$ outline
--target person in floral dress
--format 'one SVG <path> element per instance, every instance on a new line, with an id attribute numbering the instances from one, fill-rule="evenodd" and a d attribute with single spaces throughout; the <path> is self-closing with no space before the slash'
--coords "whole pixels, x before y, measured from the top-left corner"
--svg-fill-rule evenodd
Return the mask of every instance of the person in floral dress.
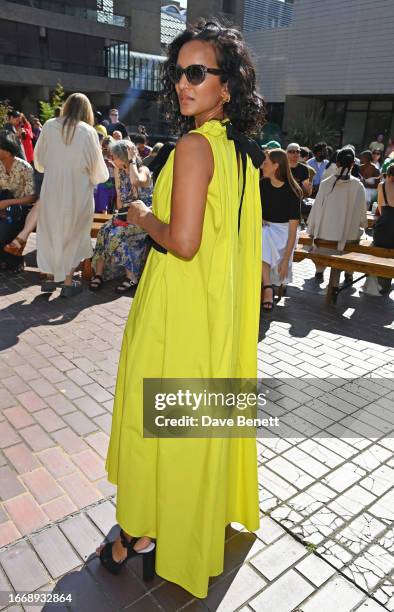
<path id="1" fill-rule="evenodd" d="M 147 234 L 137 226 L 127 223 L 126 215 L 119 219 L 115 214 L 112 219 L 103 224 L 99 231 L 92 260 L 92 266 L 94 274 L 90 282 L 90 289 L 95 292 L 101 289 L 105 280 L 116 278 L 124 271 L 125 279 L 117 285 L 115 291 L 119 293 L 126 293 L 132 290 L 137 283 L 142 273 L 149 250 Z M 136 146 L 131 141 L 122 140 L 111 145 L 111 152 L 115 168 L 115 181 L 117 196 L 117 210 L 127 208 L 133 200 L 141 199 L 149 207 L 152 202 L 152 182 L 150 173 L 140 160 Z"/>

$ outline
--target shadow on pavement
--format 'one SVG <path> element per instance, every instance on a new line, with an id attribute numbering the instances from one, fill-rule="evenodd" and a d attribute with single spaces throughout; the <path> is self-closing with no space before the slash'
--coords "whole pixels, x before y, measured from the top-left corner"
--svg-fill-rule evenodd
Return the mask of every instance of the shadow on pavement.
<path id="1" fill-rule="evenodd" d="M 256 535 L 248 532 L 239 532 L 228 525 L 226 532 L 224 570 L 221 575 L 210 580 L 208 595 L 205 599 L 196 599 L 189 593 L 175 584 L 164 580 L 156 575 L 152 582 L 142 582 L 142 560 L 139 556 L 130 558 L 119 576 L 115 576 L 106 571 L 95 554 L 91 556 L 80 570 L 65 575 L 58 582 L 52 592 L 64 596 L 71 594 L 72 602 L 66 602 L 64 606 L 50 604 L 44 605 L 43 612 L 64 612 L 68 610 L 75 610 L 79 612 L 114 612 L 125 607 L 134 612 L 151 612 L 162 610 L 174 612 L 180 609 L 190 612 L 197 610 L 217 610 L 242 566 L 257 539 Z M 106 538 L 111 541 L 117 536 L 119 528 L 114 526 Z"/>
<path id="2" fill-rule="evenodd" d="M 365 295 L 353 295 L 354 291 L 346 290 L 340 294 L 336 305 L 330 306 L 325 306 L 324 295 L 319 295 L 319 285 L 312 279 L 306 279 L 303 289 L 290 285 L 287 290 L 287 297 L 275 306 L 273 313 L 261 312 L 259 342 L 264 339 L 273 321 L 286 323 L 290 325 L 289 332 L 291 336 L 303 338 L 309 335 L 311 331 L 321 331 L 344 336 L 358 340 L 379 344 L 386 347 L 394 347 L 394 329 L 388 329 L 394 322 L 394 302 L 388 295 L 376 297 Z M 353 310 L 347 316 L 343 315 L 349 308 Z"/>
<path id="3" fill-rule="evenodd" d="M 84 310 L 96 305 L 114 302 L 123 296 L 114 293 L 113 286 L 117 281 L 112 281 L 99 293 L 91 293 L 85 284 L 83 292 L 77 296 L 70 298 L 61 298 L 59 289 L 52 294 L 46 293 L 36 294 L 39 281 L 38 274 L 31 272 L 24 272 L 22 283 L 16 279 L 0 273 L 0 300 L 3 304 L 8 302 L 1 298 L 23 290 L 23 299 L 9 303 L 0 309 L 0 319 L 1 330 L 0 339 L 0 350 L 5 350 L 17 344 L 19 336 L 29 329 L 40 326 L 58 326 L 71 321 Z M 26 289 L 31 289 L 32 301 L 27 301 Z M 133 297 L 135 290 L 126 296 Z"/>

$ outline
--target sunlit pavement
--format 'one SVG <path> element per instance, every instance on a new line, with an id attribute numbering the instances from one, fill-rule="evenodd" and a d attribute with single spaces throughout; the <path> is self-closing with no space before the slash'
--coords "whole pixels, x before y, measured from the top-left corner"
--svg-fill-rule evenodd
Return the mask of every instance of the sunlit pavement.
<path id="1" fill-rule="evenodd" d="M 259 438 L 259 476 L 262 519 L 259 532 L 249 535 L 237 524 L 228 527 L 224 573 L 212 581 L 207 599 L 197 600 L 180 588 L 157 577 L 151 584 L 143 584 L 139 558 L 132 560 L 119 578 L 104 572 L 93 552 L 106 535 L 111 539 L 117 534 L 113 487 L 107 482 L 104 464 L 109 435 L 119 348 L 132 297 L 116 296 L 111 282 L 99 294 L 85 293 L 71 300 L 41 293 L 33 252 L 28 254 L 26 271 L 16 277 L 0 274 L 0 344 L 1 352 L 0 421 L 0 589 L 3 606 L 18 610 L 23 608 L 10 602 L 6 591 L 46 591 L 53 595 L 71 593 L 73 601 L 67 601 L 57 610 L 179 610 L 254 610 L 268 612 L 314 611 L 394 610 L 393 561 L 393 494 L 394 304 L 393 299 L 360 295 L 358 283 L 353 290 L 341 293 L 336 306 L 327 308 L 314 280 L 314 267 L 308 262 L 294 265 L 294 283 L 272 314 L 262 314 L 259 349 L 260 375 L 269 379 L 269 401 L 264 410 L 281 421 L 280 436 Z M 25 610 L 40 610 L 26 604 Z"/>

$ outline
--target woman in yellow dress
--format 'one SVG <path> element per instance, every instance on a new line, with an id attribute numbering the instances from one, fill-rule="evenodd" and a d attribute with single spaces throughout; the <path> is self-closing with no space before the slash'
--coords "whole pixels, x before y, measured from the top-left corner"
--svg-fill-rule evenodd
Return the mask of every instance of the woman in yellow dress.
<path id="1" fill-rule="evenodd" d="M 143 438 L 143 378 L 256 378 L 261 269 L 261 208 L 259 192 L 259 168 L 263 157 L 258 146 L 245 136 L 258 130 L 264 119 L 264 102 L 255 90 L 255 73 L 241 34 L 235 29 L 221 27 L 217 22 L 204 22 L 196 26 L 189 26 L 170 46 L 163 79 L 164 95 L 169 118 L 185 135 L 178 141 L 155 185 L 152 212 L 139 200 L 130 205 L 128 220 L 144 229 L 154 241 L 133 302 L 126 328 L 120 358 L 110 442 L 106 466 L 109 480 L 117 486 L 117 519 L 121 529 L 120 538 L 97 549 L 102 563 L 111 572 L 118 573 L 129 556 L 140 554 L 144 560 L 144 579 L 151 579 L 154 555 L 156 574 L 181 586 L 198 598 L 207 596 L 209 578 L 223 572 L 225 528 L 232 521 L 241 523 L 251 531 L 259 527 L 256 443 L 255 438 Z"/>

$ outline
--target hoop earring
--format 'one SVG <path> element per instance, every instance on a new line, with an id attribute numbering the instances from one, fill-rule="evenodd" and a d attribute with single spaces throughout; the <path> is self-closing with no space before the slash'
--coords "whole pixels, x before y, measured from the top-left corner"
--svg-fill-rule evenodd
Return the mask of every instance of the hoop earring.
<path id="1" fill-rule="evenodd" d="M 223 104 L 229 103 L 231 100 L 231 98 L 229 94 L 228 94 L 222 98 Z"/>

